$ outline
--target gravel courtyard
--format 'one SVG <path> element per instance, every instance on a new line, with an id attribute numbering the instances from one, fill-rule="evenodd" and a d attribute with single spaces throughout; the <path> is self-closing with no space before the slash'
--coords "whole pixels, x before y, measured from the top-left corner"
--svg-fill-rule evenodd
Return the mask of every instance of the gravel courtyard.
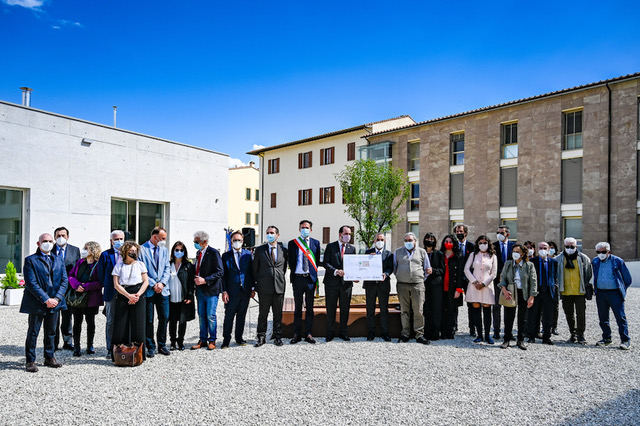
<path id="1" fill-rule="evenodd" d="M 556 346 L 530 345 L 528 351 L 474 343 L 468 335 L 459 332 L 454 341 L 437 341 L 430 345 L 386 343 L 380 339 L 368 343 L 364 338 L 326 343 L 321 337 L 314 346 L 303 342 L 278 348 L 271 344 L 258 348 L 232 346 L 227 350 L 174 352 L 168 357 L 158 355 L 136 368 L 117 368 L 105 359 L 103 315 L 97 316 L 96 355 L 74 358 L 69 350 L 57 352 L 57 358 L 64 366 L 58 370 L 42 367 L 42 335 L 38 343 L 38 374 L 24 372 L 24 343 L 27 327 L 27 316 L 19 313 L 17 307 L 0 307 L 0 379 L 3 397 L 0 424 L 195 424 L 200 422 L 239 424 L 456 424 L 638 424 L 640 420 L 640 336 L 640 288 L 630 288 L 626 305 L 632 339 L 632 350 L 620 351 L 617 329 L 614 325 L 614 346 L 598 349 L 593 345 L 601 338 L 594 301 L 588 302 L 586 347 L 563 342 L 569 337 L 564 316 L 560 314 L 560 336 L 553 336 Z M 245 338 L 254 344 L 257 309 L 252 308 Z M 192 345 L 197 339 L 197 320 L 188 324 L 187 342 Z M 461 310 L 460 331 L 467 330 L 465 310 Z M 221 344 L 221 320 L 217 344 Z"/>

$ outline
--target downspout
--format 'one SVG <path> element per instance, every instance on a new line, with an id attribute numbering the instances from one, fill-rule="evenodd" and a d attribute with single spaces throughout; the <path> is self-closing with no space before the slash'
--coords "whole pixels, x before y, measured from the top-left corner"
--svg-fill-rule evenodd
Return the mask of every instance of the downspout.
<path id="1" fill-rule="evenodd" d="M 260 217 L 260 235 L 256 235 L 256 246 L 259 245 L 258 241 L 262 242 L 262 232 L 265 232 L 263 221 L 264 221 L 264 202 L 266 195 L 264 191 L 264 153 L 259 153 L 260 161 L 260 190 L 261 194 L 259 207 Z M 257 239 L 260 238 L 260 240 Z"/>
<path id="2" fill-rule="evenodd" d="M 607 160 L 608 158 L 607 171 L 607 240 L 612 246 L 613 244 L 611 237 L 611 181 L 612 183 L 611 174 L 611 167 L 612 145 L 612 92 L 608 82 L 606 85 L 608 92 L 608 153 Z"/>

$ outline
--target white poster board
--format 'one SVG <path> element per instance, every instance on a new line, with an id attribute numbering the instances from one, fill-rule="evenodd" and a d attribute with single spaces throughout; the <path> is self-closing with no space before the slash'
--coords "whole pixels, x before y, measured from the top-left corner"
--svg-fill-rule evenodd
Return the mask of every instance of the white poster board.
<path id="1" fill-rule="evenodd" d="M 343 269 L 345 273 L 344 278 L 345 281 L 381 281 L 383 273 L 382 264 L 382 256 L 374 254 L 366 254 L 362 255 L 350 254 L 343 257 Z"/>

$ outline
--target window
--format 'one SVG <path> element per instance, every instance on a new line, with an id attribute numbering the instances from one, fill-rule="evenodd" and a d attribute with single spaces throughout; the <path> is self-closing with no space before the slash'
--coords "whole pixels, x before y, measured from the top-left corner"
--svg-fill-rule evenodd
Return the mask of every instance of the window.
<path id="1" fill-rule="evenodd" d="M 330 227 L 323 227 L 322 232 L 322 242 L 323 244 L 327 244 L 331 242 L 330 240 L 331 236 L 330 233 Z"/>
<path id="2" fill-rule="evenodd" d="M 312 189 L 306 189 L 304 190 L 299 190 L 298 193 L 298 205 L 311 205 L 312 203 Z"/>
<path id="3" fill-rule="evenodd" d="M 517 167 L 513 167 L 509 168 L 502 168 L 500 178 L 500 207 L 512 207 L 517 206 Z"/>
<path id="4" fill-rule="evenodd" d="M 420 170 L 420 142 L 409 143 L 409 171 L 413 171 Z"/>
<path id="5" fill-rule="evenodd" d="M 637 119 L 637 140 L 640 141 L 640 97 L 638 98 Z"/>
<path id="6" fill-rule="evenodd" d="M 464 209 L 463 194 L 463 189 L 464 173 L 458 173 L 454 174 L 450 174 L 450 209 Z"/>
<path id="7" fill-rule="evenodd" d="M 383 142 L 374 144 L 361 146 L 359 149 L 360 151 L 360 159 L 369 159 L 375 161 L 389 161 L 392 157 L 392 148 L 393 142 Z"/>
<path id="8" fill-rule="evenodd" d="M 333 164 L 334 163 L 335 151 L 335 147 L 330 147 L 332 148 L 321 149 L 320 152 L 320 157 L 321 165 Z"/>
<path id="9" fill-rule="evenodd" d="M 419 223 L 417 222 L 410 222 L 409 225 L 409 232 L 411 232 L 415 234 L 418 241 L 420 241 L 419 228 Z"/>
<path id="10" fill-rule="evenodd" d="M 517 127 L 517 123 L 512 123 L 508 124 L 503 124 L 501 127 L 501 144 L 502 148 L 501 150 L 503 159 L 516 158 L 518 157 L 518 150 Z"/>
<path id="11" fill-rule="evenodd" d="M 577 239 L 577 245 L 579 250 L 582 251 L 582 238 L 583 226 L 581 217 L 568 217 L 563 219 L 563 239 L 570 237 Z"/>
<path id="12" fill-rule="evenodd" d="M 351 231 L 351 237 L 349 243 L 350 244 L 354 244 L 355 232 L 355 227 L 353 226 L 349 226 L 349 227 Z"/>
<path id="13" fill-rule="evenodd" d="M 463 133 L 450 134 L 451 146 L 451 165 L 464 165 L 464 143 L 465 135 L 463 131 Z"/>
<path id="14" fill-rule="evenodd" d="M 254 224 L 257 225 L 259 224 L 259 214 L 256 213 L 255 215 L 255 219 Z"/>
<path id="15" fill-rule="evenodd" d="M 277 205 L 276 200 L 276 193 L 271 193 L 271 200 L 270 207 L 272 208 L 276 208 Z"/>
<path id="16" fill-rule="evenodd" d="M 319 201 L 320 204 L 330 204 L 334 203 L 335 197 L 335 188 L 333 185 L 332 187 L 328 187 L 320 188 L 320 192 Z"/>
<path id="17" fill-rule="evenodd" d="M 250 225 L 251 223 L 251 213 L 245 213 L 245 223 L 246 225 Z"/>
<path id="18" fill-rule="evenodd" d="M 255 192 L 255 201 L 259 201 L 259 189 L 256 189 Z"/>
<path id="19" fill-rule="evenodd" d="M 419 211 L 419 199 L 420 197 L 419 184 L 413 183 L 411 184 L 410 195 L 410 206 L 409 210 L 412 211 Z"/>
<path id="20" fill-rule="evenodd" d="M 142 244 L 148 240 L 153 229 L 158 226 L 164 227 L 164 209 L 165 205 L 160 203 L 154 203 L 131 200 L 112 199 L 111 206 L 111 229 L 119 229 L 125 231 L 125 239 L 130 239 Z"/>
<path id="21" fill-rule="evenodd" d="M 7 264 L 10 260 L 18 272 L 22 272 L 22 265 L 23 257 L 22 253 L 23 235 L 22 229 L 23 221 L 23 191 L 19 190 L 6 189 L 0 188 L 0 242 L 0 272 L 4 273 Z"/>
<path id="22" fill-rule="evenodd" d="M 299 153 L 298 158 L 298 168 L 301 169 L 306 168 L 310 168 L 312 165 L 312 153 L 311 151 L 303 153 Z"/>
<path id="23" fill-rule="evenodd" d="M 582 166 L 583 158 L 573 158 L 562 160 L 562 189 L 561 202 L 565 204 L 582 203 Z"/>
<path id="24" fill-rule="evenodd" d="M 504 219 L 500 222 L 504 225 L 508 226 L 510 231 L 509 232 L 509 241 L 517 241 L 517 220 L 515 219 Z"/>
<path id="25" fill-rule="evenodd" d="M 252 192 L 250 188 L 246 188 L 246 189 L 245 193 L 246 191 L 245 198 L 247 200 L 251 200 L 251 194 Z"/>
<path id="26" fill-rule="evenodd" d="M 274 158 L 276 159 L 272 159 L 268 160 L 268 174 L 272 174 L 279 173 L 279 158 Z"/>
<path id="27" fill-rule="evenodd" d="M 583 147 L 582 142 L 582 117 L 583 113 L 581 110 L 571 112 L 563 113 L 563 150 L 581 149 Z"/>
<path id="28" fill-rule="evenodd" d="M 347 161 L 351 161 L 355 160 L 355 153 L 356 143 L 354 142 L 352 142 L 347 144 Z"/>

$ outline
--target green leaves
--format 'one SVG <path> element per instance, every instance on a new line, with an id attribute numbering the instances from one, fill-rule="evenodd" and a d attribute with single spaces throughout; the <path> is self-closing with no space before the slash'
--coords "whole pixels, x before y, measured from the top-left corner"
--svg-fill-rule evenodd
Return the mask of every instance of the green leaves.
<path id="1" fill-rule="evenodd" d="M 341 188 L 345 202 L 345 212 L 357 222 L 358 226 L 356 234 L 369 248 L 372 244 L 376 234 L 390 231 L 400 220 L 397 209 L 408 199 L 410 188 L 404 170 L 370 160 L 357 160 L 335 176 Z"/>
<path id="2" fill-rule="evenodd" d="M 5 271 L 5 277 L 1 281 L 2 285 L 1 288 L 4 289 L 10 288 L 11 289 L 16 289 L 20 288 L 17 278 L 17 274 L 16 269 L 12 262 L 10 260 L 7 264 Z"/>

